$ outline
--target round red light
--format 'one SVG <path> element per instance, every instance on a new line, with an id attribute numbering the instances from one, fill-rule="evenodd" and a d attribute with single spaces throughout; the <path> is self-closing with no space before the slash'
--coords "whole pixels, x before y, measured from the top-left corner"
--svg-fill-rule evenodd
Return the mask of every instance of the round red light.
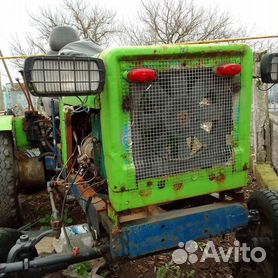
<path id="1" fill-rule="evenodd" d="M 141 69 L 134 69 L 129 72 L 128 73 L 127 78 L 129 82 L 140 83 L 149 83 L 155 81 L 157 77 L 157 74 L 155 70 L 143 68 L 139 68 Z"/>
<path id="2" fill-rule="evenodd" d="M 242 69 L 241 65 L 237 64 L 223 64 L 225 65 L 218 66 L 216 69 L 216 74 L 217 76 L 232 77 L 240 73 L 241 73 Z"/>

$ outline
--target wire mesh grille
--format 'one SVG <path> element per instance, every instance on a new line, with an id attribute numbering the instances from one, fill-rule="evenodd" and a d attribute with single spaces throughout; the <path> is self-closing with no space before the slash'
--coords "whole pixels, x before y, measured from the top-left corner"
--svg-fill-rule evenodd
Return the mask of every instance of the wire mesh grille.
<path id="1" fill-rule="evenodd" d="M 233 78 L 217 77 L 212 66 L 205 66 L 211 62 L 208 57 L 206 61 L 202 58 L 202 66 L 199 60 L 192 67 L 177 65 L 177 61 L 168 60 L 157 62 L 148 61 L 148 68 L 156 68 L 158 75 L 157 80 L 150 84 L 137 84 L 131 83 L 127 89 L 131 97 L 130 116 L 131 136 L 132 144 L 131 151 L 136 170 L 136 175 L 138 180 L 147 178 L 172 175 L 188 171 L 208 168 L 219 165 L 234 165 L 233 145 L 238 139 L 238 135 L 234 126 L 238 116 L 238 104 L 237 97 L 240 87 L 240 78 Z M 218 64 L 230 62 L 230 57 L 215 61 Z M 132 65 L 136 67 L 136 62 Z"/>

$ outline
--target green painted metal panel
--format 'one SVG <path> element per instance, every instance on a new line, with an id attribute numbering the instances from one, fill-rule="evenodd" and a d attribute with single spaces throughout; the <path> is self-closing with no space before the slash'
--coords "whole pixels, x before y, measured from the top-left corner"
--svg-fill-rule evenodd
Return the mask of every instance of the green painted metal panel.
<path id="1" fill-rule="evenodd" d="M 29 148 L 30 146 L 29 142 L 28 141 L 27 136 L 24 130 L 24 116 L 14 117 L 14 133 L 15 141 L 16 145 L 19 150 L 24 150 Z"/>
<path id="2" fill-rule="evenodd" d="M 59 103 L 59 108 L 60 126 L 61 137 L 62 155 L 62 161 L 64 165 L 65 165 L 68 159 L 67 150 L 66 130 L 66 122 L 64 110 L 65 106 L 63 102 L 61 100 Z"/>
<path id="3" fill-rule="evenodd" d="M 61 98 L 61 102 L 65 105 L 80 106 L 81 104 L 81 100 L 83 101 L 86 107 L 95 109 L 99 109 L 99 100 L 98 96 L 94 95 L 96 96 L 90 96 L 86 97 L 82 96 L 78 97 L 63 97 Z"/>
<path id="4" fill-rule="evenodd" d="M 192 197 L 241 187 L 247 185 L 247 168 L 249 163 L 250 145 L 250 119 L 253 63 L 253 57 L 251 49 L 245 45 L 195 45 L 185 46 L 179 45 L 121 48 L 104 51 L 100 56 L 104 61 L 106 68 L 106 82 L 105 89 L 101 96 L 101 118 L 105 164 L 108 180 L 110 201 L 114 209 L 118 211 Z M 137 180 L 136 172 L 131 149 L 130 129 L 131 122 L 129 113 L 123 109 L 123 102 L 128 86 L 124 76 L 126 71 L 134 61 L 142 67 L 148 67 L 151 60 L 154 67 L 160 68 L 159 59 L 174 61 L 173 67 L 178 67 L 185 61 L 190 61 L 187 67 L 197 67 L 198 63 L 194 63 L 194 57 L 205 59 L 204 66 L 213 67 L 222 61 L 222 57 L 228 57 L 226 61 L 242 64 L 242 71 L 240 75 L 241 85 L 237 109 L 237 117 L 234 121 L 234 129 L 233 136 L 234 141 L 233 150 L 236 163 L 232 165 L 224 165 L 205 169 L 190 171 L 178 174 Z"/>
<path id="5" fill-rule="evenodd" d="M 13 134 L 15 145 L 19 150 L 24 150 L 29 148 L 30 147 L 26 134 L 24 130 L 24 118 L 23 116 L 19 116 L 15 117 L 11 115 L 2 115 L 4 116 L 0 116 L 0 131 L 11 131 Z"/>
<path id="6" fill-rule="evenodd" d="M 0 118 L 0 131 L 12 131 L 13 125 L 12 127 L 13 123 L 13 116 L 9 115 L 1 115 Z"/>

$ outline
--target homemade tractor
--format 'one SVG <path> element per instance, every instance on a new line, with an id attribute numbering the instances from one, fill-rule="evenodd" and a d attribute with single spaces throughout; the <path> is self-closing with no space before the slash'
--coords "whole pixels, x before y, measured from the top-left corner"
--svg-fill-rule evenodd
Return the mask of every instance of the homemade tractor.
<path id="1" fill-rule="evenodd" d="M 179 242 L 204 239 L 237 231 L 238 239 L 252 247 L 261 246 L 267 251 L 267 259 L 259 264 L 253 263 L 253 267 L 263 272 L 266 277 L 278 277 L 278 193 L 266 190 L 258 191 L 249 196 L 248 209 L 244 204 L 243 188 L 247 185 L 250 154 L 250 117 L 252 90 L 253 58 L 251 49 L 245 45 L 221 45 L 217 44 L 197 45 L 169 45 L 119 48 L 102 51 L 89 41 L 75 41 L 53 51 L 60 51 L 52 56 L 39 56 L 26 59 L 23 74 L 26 85 L 32 95 L 42 97 L 51 109 L 48 116 L 30 110 L 21 121 L 12 117 L 5 131 L 0 133 L 0 165 L 1 189 L 10 199 L 1 196 L 1 224 L 9 225 L 10 218 L 16 219 L 18 204 L 16 200 L 18 153 L 22 146 L 38 148 L 41 154 L 35 158 L 42 166 L 36 165 L 30 170 L 36 175 L 45 174 L 52 210 L 52 230 L 43 232 L 35 237 L 29 237 L 28 232 L 4 228 L 0 230 L 1 250 L 0 277 L 13 272 L 28 276 L 35 272 L 40 273 L 49 272 L 64 268 L 71 264 L 104 256 L 110 261 L 120 257 L 136 257 L 176 247 Z M 64 212 L 68 200 L 72 195 L 77 199 L 87 216 L 89 231 L 93 239 L 91 246 L 82 248 L 73 244 L 63 221 Z M 43 257 L 38 256 L 35 246 L 44 236 L 51 234 L 58 238 L 63 234 L 65 238 L 67 251 Z M 277 55 L 265 55 L 262 65 L 262 80 L 273 83 L 278 81 Z M 11 139 L 15 131 L 15 140 Z"/>

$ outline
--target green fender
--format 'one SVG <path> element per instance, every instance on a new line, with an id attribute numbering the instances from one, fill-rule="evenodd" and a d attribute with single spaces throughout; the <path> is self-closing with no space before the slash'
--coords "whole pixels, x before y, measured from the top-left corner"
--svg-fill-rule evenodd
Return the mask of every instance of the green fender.
<path id="1" fill-rule="evenodd" d="M 25 150 L 31 147 L 30 146 L 26 134 L 24 130 L 24 117 L 22 116 L 15 117 L 11 115 L 3 115 L 1 116 L 0 117 L 0 132 L 7 131 L 8 131 L 12 132 L 15 145 L 18 150 Z"/>
<path id="2" fill-rule="evenodd" d="M 3 115 L 1 116 L 0 117 L 0 131 L 12 131 L 13 129 L 13 116 L 11 115 Z"/>

